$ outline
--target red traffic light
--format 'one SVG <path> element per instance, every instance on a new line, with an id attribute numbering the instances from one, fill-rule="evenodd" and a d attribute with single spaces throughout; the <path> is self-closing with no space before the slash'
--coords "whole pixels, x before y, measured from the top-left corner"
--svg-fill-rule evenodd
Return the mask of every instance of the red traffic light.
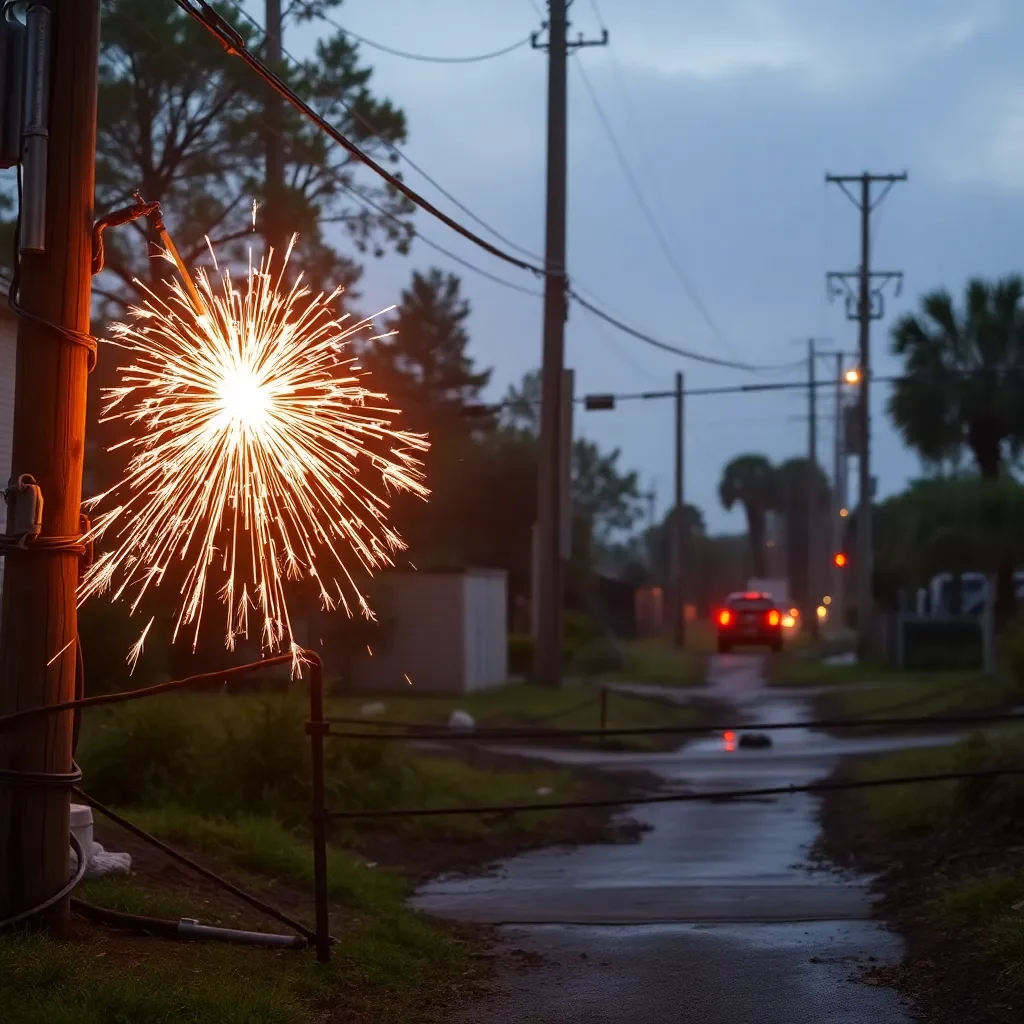
<path id="1" fill-rule="evenodd" d="M 844 552 L 839 552 L 834 555 L 833 560 L 835 566 L 841 568 L 845 567 L 847 564 L 847 557 Z"/>

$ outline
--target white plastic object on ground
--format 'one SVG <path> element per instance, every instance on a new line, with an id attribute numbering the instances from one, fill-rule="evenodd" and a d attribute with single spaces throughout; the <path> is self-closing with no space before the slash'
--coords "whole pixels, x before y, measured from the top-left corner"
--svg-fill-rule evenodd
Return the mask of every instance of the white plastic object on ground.
<path id="1" fill-rule="evenodd" d="M 454 710 L 451 714 L 448 724 L 450 729 L 460 729 L 471 730 L 475 729 L 475 720 L 468 712 L 461 710 Z"/>
<path id="2" fill-rule="evenodd" d="M 86 861 L 85 879 L 129 874 L 131 867 L 131 855 L 127 853 L 109 852 L 100 844 L 93 840 L 93 818 L 92 809 L 86 805 L 71 804 L 71 830 L 81 845 Z M 70 863 L 72 875 L 77 872 L 77 856 L 73 848 L 70 853 Z"/>

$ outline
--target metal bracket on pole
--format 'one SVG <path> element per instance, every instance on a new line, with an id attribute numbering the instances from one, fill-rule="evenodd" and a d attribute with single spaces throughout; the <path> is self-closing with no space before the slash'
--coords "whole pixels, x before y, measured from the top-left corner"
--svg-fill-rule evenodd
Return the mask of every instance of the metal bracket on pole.
<path id="1" fill-rule="evenodd" d="M 49 8 L 39 3 L 31 3 L 26 14 L 26 45 L 24 111 L 22 158 L 24 183 L 20 214 L 21 224 L 19 247 L 21 253 L 41 253 L 45 251 L 46 213 L 49 132 L 48 125 L 52 47 L 51 13 Z"/>
<path id="2" fill-rule="evenodd" d="M 827 291 L 829 299 L 843 297 L 845 301 L 847 319 L 856 320 L 860 318 L 857 286 L 853 282 L 859 282 L 860 271 L 848 272 L 828 272 L 826 276 Z M 884 289 L 888 283 L 895 282 L 894 295 L 898 297 L 902 292 L 903 272 L 871 272 L 870 277 L 872 283 L 869 315 L 872 320 L 881 319 L 884 315 Z"/>

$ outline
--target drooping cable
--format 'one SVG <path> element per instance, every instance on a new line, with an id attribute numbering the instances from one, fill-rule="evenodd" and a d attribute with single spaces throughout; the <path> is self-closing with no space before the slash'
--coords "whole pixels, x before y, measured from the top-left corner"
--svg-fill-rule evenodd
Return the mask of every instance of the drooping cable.
<path id="1" fill-rule="evenodd" d="M 386 182 L 389 186 L 460 235 L 498 259 L 539 276 L 547 275 L 544 268 L 513 255 L 492 244 L 444 212 L 381 165 L 323 117 L 298 95 L 272 70 L 249 50 L 240 34 L 204 0 L 173 0 L 177 6 L 209 31 L 229 55 L 237 56 L 283 99 L 358 161 L 366 166 Z"/>
<path id="2" fill-rule="evenodd" d="M 544 263 L 543 257 L 513 241 L 478 215 L 442 185 L 416 162 L 402 149 L 390 140 L 382 137 L 381 141 L 396 158 L 404 162 L 464 214 L 509 248 L 540 264 Z M 227 0 L 243 18 L 266 38 L 266 28 L 256 18 L 251 15 L 240 0 Z M 340 99 L 335 98 L 350 117 L 359 122 L 363 130 L 371 134 L 376 131 L 373 125 L 356 107 L 345 105 Z M 301 61 L 282 46 L 281 53 L 297 66 L 301 65 Z M 336 27 L 339 31 L 346 32 L 335 22 L 321 12 L 320 19 Z"/>

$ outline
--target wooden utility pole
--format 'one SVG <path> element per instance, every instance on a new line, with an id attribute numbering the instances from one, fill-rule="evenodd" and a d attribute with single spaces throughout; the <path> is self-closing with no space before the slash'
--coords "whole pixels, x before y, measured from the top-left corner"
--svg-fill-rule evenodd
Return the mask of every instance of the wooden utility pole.
<path id="1" fill-rule="evenodd" d="M 674 471 L 675 499 L 671 545 L 673 608 L 674 626 L 673 631 L 674 645 L 680 649 L 685 646 L 685 631 L 684 559 L 685 541 L 684 502 L 684 376 L 678 371 L 675 378 L 675 467 Z"/>
<path id="2" fill-rule="evenodd" d="M 534 678 L 544 685 L 559 686 L 562 674 L 562 621 L 563 573 L 560 555 L 560 515 L 563 505 L 560 479 L 562 414 L 560 410 L 564 353 L 564 327 L 567 316 L 566 239 L 567 144 L 567 56 L 569 49 L 608 42 L 606 32 L 601 43 L 568 40 L 568 0 L 549 0 L 548 41 L 542 45 L 536 32 L 532 38 L 533 48 L 548 50 L 547 172 L 544 313 L 536 545 L 534 566 L 536 571 L 534 620 L 535 629 Z"/>
<path id="3" fill-rule="evenodd" d="M 834 565 L 833 558 L 843 547 L 843 522 L 841 511 L 845 506 L 845 493 L 847 480 L 845 448 L 843 433 L 843 421 L 844 407 L 843 398 L 844 352 L 835 352 L 836 375 L 835 390 L 835 409 L 833 465 L 833 486 L 831 516 L 831 536 L 832 550 L 830 560 L 832 582 L 831 591 L 830 620 L 840 629 L 845 629 L 845 604 L 844 600 L 845 582 L 843 569 Z"/>
<path id="4" fill-rule="evenodd" d="M 865 172 L 860 175 L 826 175 L 826 183 L 838 184 L 860 212 L 860 265 L 857 271 L 827 273 L 830 295 L 846 294 L 847 318 L 857 320 L 859 325 L 860 390 L 858 409 L 858 470 L 859 480 L 855 564 L 857 607 L 858 653 L 863 658 L 870 652 L 872 632 L 873 589 L 872 480 L 870 462 L 870 323 L 884 315 L 884 302 L 882 290 L 887 282 L 895 280 L 898 295 L 903 275 L 899 272 L 871 272 L 870 229 L 871 214 L 896 183 L 907 180 L 907 173 L 881 175 Z M 885 186 L 876 198 L 871 197 L 873 183 L 881 183 Z M 859 194 L 851 191 L 847 185 L 859 184 Z M 856 290 L 849 284 L 853 279 L 857 282 Z"/>
<path id="5" fill-rule="evenodd" d="M 283 258 L 288 232 L 285 214 L 284 155 L 283 100 L 267 87 L 263 113 L 265 125 L 265 186 L 266 208 L 262 213 L 263 233 L 267 249 L 273 248 L 278 260 Z M 268 66 L 279 75 L 282 69 L 283 47 L 282 39 L 283 33 L 281 0 L 266 0 L 265 18 L 266 30 L 266 55 Z"/>
<path id="6" fill-rule="evenodd" d="M 100 0 L 35 0 L 50 13 L 48 167 L 45 183 L 45 251 L 22 254 L 20 274 L 20 306 L 39 320 L 22 317 L 18 331 L 12 475 L 32 474 L 43 495 L 42 538 L 79 536 L 89 352 L 43 320 L 83 334 L 89 330 Z M 77 618 L 75 609 L 80 557 L 72 550 L 30 550 L 7 555 L 0 623 L 0 714 L 67 701 L 75 694 Z M 43 903 L 67 883 L 69 875 L 69 793 L 65 785 L 13 785 L 0 781 L 0 920 Z M 72 717 L 70 712 L 29 721 L 0 734 L 0 768 L 23 772 L 64 773 L 71 771 Z M 45 924 L 61 924 L 68 916 L 66 899 L 35 920 Z"/>

